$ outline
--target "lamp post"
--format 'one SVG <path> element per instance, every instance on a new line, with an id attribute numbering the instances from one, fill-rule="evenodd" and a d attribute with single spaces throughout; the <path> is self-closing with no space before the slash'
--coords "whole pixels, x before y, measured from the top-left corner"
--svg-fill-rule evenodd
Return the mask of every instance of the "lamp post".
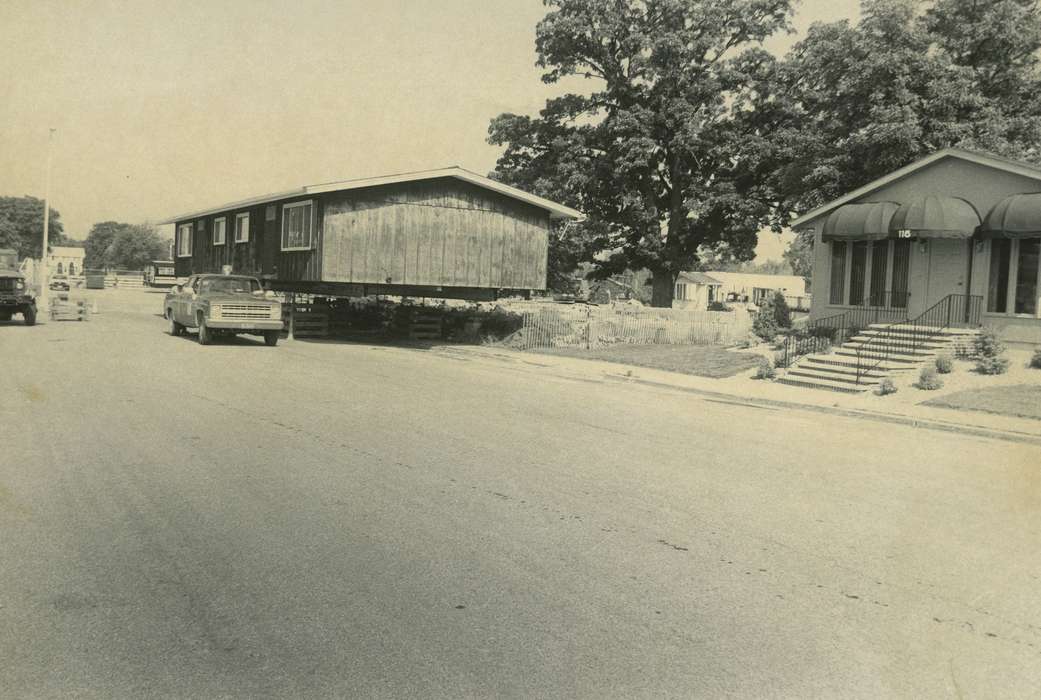
<path id="1" fill-rule="evenodd" d="M 43 314 L 49 314 L 49 266 L 48 262 L 49 232 L 49 198 L 52 162 L 52 147 L 55 128 L 50 128 L 48 138 L 44 206 L 43 237 L 43 245 L 41 255 L 41 269 L 39 277 L 40 282 L 39 305 Z"/>

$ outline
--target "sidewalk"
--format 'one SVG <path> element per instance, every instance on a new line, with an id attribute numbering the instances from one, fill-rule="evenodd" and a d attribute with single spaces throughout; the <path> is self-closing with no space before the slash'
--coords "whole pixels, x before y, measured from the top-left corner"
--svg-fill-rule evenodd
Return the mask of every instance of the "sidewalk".
<path id="1" fill-rule="evenodd" d="M 932 393 L 903 387 L 901 393 L 880 398 L 871 392 L 851 394 L 785 385 L 765 380 L 754 380 L 746 373 L 723 379 L 714 379 L 608 362 L 511 350 L 497 347 L 452 345 L 434 348 L 436 354 L 474 357 L 510 365 L 512 369 L 589 380 L 647 385 L 759 405 L 815 411 L 892 423 L 1041 445 L 1041 420 L 926 406 L 917 403 L 934 397 Z M 909 385 L 912 376 L 902 377 L 904 385 Z"/>

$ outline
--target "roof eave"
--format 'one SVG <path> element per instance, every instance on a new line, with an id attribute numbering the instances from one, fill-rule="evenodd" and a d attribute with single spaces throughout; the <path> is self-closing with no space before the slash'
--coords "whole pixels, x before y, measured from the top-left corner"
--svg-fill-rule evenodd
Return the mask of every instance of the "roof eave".
<path id="1" fill-rule="evenodd" d="M 488 189 L 547 211 L 551 219 L 582 220 L 585 216 L 579 211 L 458 167 L 454 167 L 376 177 L 332 182 L 306 186 L 295 190 L 242 200 L 189 213 L 162 221 L 159 224 L 169 224 L 250 206 L 260 205 L 292 197 L 318 194 L 447 177 L 452 177 Z"/>

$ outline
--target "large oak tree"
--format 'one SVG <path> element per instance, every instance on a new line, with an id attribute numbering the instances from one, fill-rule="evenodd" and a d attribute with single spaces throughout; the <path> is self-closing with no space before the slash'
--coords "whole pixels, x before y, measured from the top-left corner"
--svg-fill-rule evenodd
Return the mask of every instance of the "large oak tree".
<path id="1" fill-rule="evenodd" d="M 563 256 L 551 250 L 551 266 L 595 254 L 596 274 L 604 276 L 630 269 L 649 268 L 653 277 L 652 305 L 670 306 L 677 273 L 695 266 L 701 250 L 743 261 L 753 257 L 758 230 L 775 217 L 775 196 L 765 169 L 771 162 L 756 155 L 762 136 L 752 104 L 763 103 L 774 58 L 756 45 L 768 36 L 789 29 L 793 0 L 546 0 L 549 12 L 537 27 L 536 50 L 545 83 L 553 83 L 576 76 L 588 80 L 588 94 L 569 94 L 550 100 L 537 118 L 503 113 L 489 125 L 489 142 L 506 147 L 493 176 L 581 209 L 589 218 L 561 235 L 572 244 Z"/>

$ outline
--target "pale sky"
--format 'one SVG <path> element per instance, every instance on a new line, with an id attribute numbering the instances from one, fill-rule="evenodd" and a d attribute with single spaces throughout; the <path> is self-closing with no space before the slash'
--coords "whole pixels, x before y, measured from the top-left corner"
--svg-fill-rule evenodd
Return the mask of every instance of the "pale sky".
<path id="1" fill-rule="evenodd" d="M 457 165 L 485 174 L 493 167 L 500 150 L 485 143 L 489 120 L 501 112 L 534 113 L 561 88 L 542 85 L 535 63 L 534 26 L 546 12 L 540 0 L 385 0 L 381 2 L 354 0 L 214 0 L 197 3 L 144 0 L 4 0 L 0 5 L 0 195 L 44 197 L 48 127 L 55 127 L 50 205 L 59 211 L 67 234 L 82 239 L 97 221 L 142 222 L 237 199 L 319 182 Z M 803 0 L 796 21 L 801 32 L 813 21 L 857 17 L 858 0 Z M 760 257 L 778 257 L 784 246 L 772 233 L 761 236 Z M 783 51 L 792 38 L 771 40 L 770 50 Z"/>

